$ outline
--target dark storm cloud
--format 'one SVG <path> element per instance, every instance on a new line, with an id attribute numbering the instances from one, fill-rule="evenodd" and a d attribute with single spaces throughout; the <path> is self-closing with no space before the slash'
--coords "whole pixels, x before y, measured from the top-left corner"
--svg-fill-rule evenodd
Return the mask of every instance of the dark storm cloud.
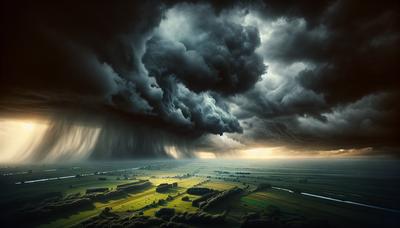
<path id="1" fill-rule="evenodd" d="M 318 115 L 323 110 L 328 108 L 322 95 L 314 92 L 314 91 L 303 88 L 296 80 L 299 72 L 302 72 L 308 65 L 301 63 L 297 63 L 289 65 L 278 63 L 270 64 L 270 75 L 267 74 L 253 89 L 244 94 L 244 96 L 239 96 L 234 99 L 235 103 L 241 107 L 237 114 L 240 117 L 244 118 L 256 115 L 262 118 L 269 118 L 282 117 L 294 115 L 301 115 L 305 114 L 314 115 Z M 277 75 L 272 75 L 273 73 Z"/>
<path id="2" fill-rule="evenodd" d="M 219 93 L 238 93 L 249 89 L 259 77 L 264 70 L 262 58 L 253 52 L 260 43 L 257 29 L 253 27 L 246 27 L 225 21 L 217 16 L 215 9 L 208 5 L 179 6 L 169 2 L 151 1 L 140 3 L 133 1 L 124 1 L 115 3 L 106 1 L 64 2 L 42 1 L 34 2 L 24 1 L 2 2 L 2 23 L 5 27 L 2 43 L 1 80 L 0 87 L 2 116 L 12 117 L 20 113 L 38 116 L 45 116 L 52 120 L 46 138 L 35 154 L 37 160 L 45 157 L 42 153 L 53 150 L 63 139 L 64 135 L 75 134 L 66 126 L 84 125 L 88 120 L 79 116 L 94 115 L 93 119 L 102 129 L 94 157 L 107 157 L 105 151 L 118 151 L 115 156 L 121 157 L 130 150 L 133 156 L 166 156 L 165 146 L 179 146 L 182 151 L 187 151 L 181 142 L 173 138 L 177 135 L 185 140 L 207 133 L 220 134 L 227 132 L 242 132 L 238 120 L 230 112 L 229 107 Z M 210 35 L 202 40 L 191 39 L 198 34 L 188 38 L 184 44 L 179 40 L 165 41 L 166 45 L 162 47 L 161 38 L 157 30 L 161 22 L 171 20 L 164 14 L 175 7 L 187 13 L 186 20 L 191 20 L 191 26 L 201 33 Z M 151 66 L 149 62 L 142 62 L 143 55 L 150 56 L 154 62 L 169 61 L 168 65 Z M 156 75 L 157 67 L 166 68 L 167 73 Z M 202 10 L 197 13 L 197 17 L 191 17 L 189 10 L 195 11 L 197 7 Z M 210 19 L 206 22 L 199 13 L 208 14 Z M 120 119 L 130 124 L 124 127 L 118 123 Z M 175 59 L 162 55 L 175 53 Z M 158 143 L 149 143 L 154 137 Z M 161 51 L 158 56 L 154 50 Z"/>
<path id="3" fill-rule="evenodd" d="M 400 111 L 396 102 L 400 96 L 396 63 L 400 58 L 398 49 L 400 40 L 399 5 L 394 1 L 372 2 L 338 1 L 153 1 L 131 1 L 60 1 L 16 1 L 2 2 L 2 23 L 0 101 L 0 115 L 11 117 L 21 113 L 48 117 L 52 122 L 47 138 L 36 155 L 38 161 L 46 156 L 43 151 L 55 149 L 65 134 L 73 134 L 74 128 L 67 126 L 89 124 L 91 128 L 102 128 L 92 158 L 126 157 L 131 153 L 138 157 L 168 156 L 165 146 L 180 147 L 182 156 L 191 157 L 190 150 L 198 143 L 200 148 L 216 148 L 225 151 L 209 134 L 234 133 L 224 137 L 227 148 L 267 144 L 309 148 L 337 148 L 357 146 L 380 148 L 398 148 L 398 119 Z"/>
<path id="4" fill-rule="evenodd" d="M 57 3 L 44 1 L 37 3 L 6 4 L 6 8 L 13 13 L 5 13 L 4 21 L 14 23 L 9 25 L 10 33 L 5 37 L 7 44 L 3 49 L 6 53 L 3 63 L 2 84 L 5 90 L 14 90 L 14 87 L 30 90 L 39 90 L 72 93 L 99 97 L 118 109 L 122 109 L 129 112 L 157 115 L 164 106 L 162 98 L 164 91 L 153 77 L 147 75 L 147 70 L 143 64 L 141 58 L 145 51 L 145 43 L 152 35 L 153 30 L 158 26 L 166 6 L 156 1 L 150 1 L 146 3 L 123 2 L 117 3 L 89 1 L 81 4 L 65 3 Z M 263 68 L 260 58 L 253 53 L 255 48 L 259 43 L 257 32 L 255 28 L 248 29 L 236 27 L 231 29 L 233 33 L 222 41 L 230 44 L 230 50 L 223 43 L 220 50 L 216 50 L 211 54 L 218 55 L 224 52 L 234 52 L 213 59 L 214 65 L 221 65 L 219 69 L 224 82 L 233 83 L 228 89 L 233 92 L 234 89 L 243 90 L 240 86 L 249 87 L 258 77 L 261 72 L 223 72 L 223 69 L 228 70 L 235 64 L 241 66 L 260 64 L 259 68 Z M 195 65 L 198 60 L 195 55 L 187 54 L 182 60 Z M 246 48 L 241 46 L 241 42 L 234 42 L 233 37 L 238 34 L 246 40 Z M 225 131 L 236 131 L 240 128 L 222 127 L 216 132 L 221 133 Z M 225 62 L 227 58 L 239 58 L 235 63 Z M 207 127 L 212 125 L 199 123 L 201 129 L 207 131 Z M 207 44 L 195 44 L 201 46 L 213 45 L 213 40 L 210 39 Z M 208 13 L 213 14 L 213 10 L 207 7 Z M 249 81 L 243 78 L 248 76 L 253 78 Z M 214 22 L 209 20 L 210 28 Z M 144 21 L 143 15 L 149 16 Z M 16 33 L 21 36 L 12 37 Z M 175 96 L 174 92 L 167 96 Z M 214 78 L 218 72 L 213 72 Z M 223 86 L 221 81 L 218 85 Z M 179 65 L 179 61 L 174 64 Z M 187 121 L 191 122 L 190 117 Z"/>
<path id="5" fill-rule="evenodd" d="M 240 122 L 244 130 L 244 136 L 248 142 L 254 144 L 262 142 L 267 142 L 271 145 L 283 145 L 302 150 L 306 149 L 313 150 L 317 149 L 320 150 L 372 147 L 379 150 L 383 148 L 398 148 L 398 129 L 394 128 L 399 124 L 398 116 L 399 110 L 395 106 L 395 102 L 389 94 L 376 94 L 369 95 L 356 102 L 346 105 L 337 106 L 326 112 L 320 112 L 318 116 L 306 114 L 280 115 L 267 118 L 261 115 L 245 118 Z"/>
<path id="6" fill-rule="evenodd" d="M 148 112 L 151 108 L 145 99 L 160 100 L 163 92 L 153 86 L 153 80 L 145 75 L 140 58 L 144 48 L 144 42 L 161 19 L 162 6 L 154 5 L 154 1 L 141 4 L 133 2 L 125 2 L 113 3 L 105 1 L 65 2 L 41 1 L 37 2 L 23 1 L 4 2 L 2 20 L 6 25 L 2 45 L 3 50 L 1 87 L 2 98 L 11 104 L 14 98 L 8 96 L 16 91 L 31 92 L 40 92 L 44 94 L 66 94 L 79 95 L 84 99 L 91 97 L 99 104 L 107 104 L 133 112 Z M 145 20 L 141 20 L 143 13 L 153 16 Z"/>
<path id="7" fill-rule="evenodd" d="M 262 82 L 258 83 L 254 89 L 234 101 L 240 108 L 235 115 L 241 118 L 244 135 L 249 141 L 281 143 L 299 148 L 329 148 L 333 149 L 372 146 L 376 148 L 383 148 L 387 146 L 398 147 L 399 133 L 397 128 L 400 111 L 395 103 L 400 98 L 396 62 L 399 57 L 400 38 L 399 23 L 399 5 L 393 1 L 385 1 L 380 4 L 368 1 L 359 4 L 353 1 L 337 1 L 321 2 L 314 8 L 302 0 L 296 4 L 280 4 L 273 1 L 265 1 L 262 8 L 254 8 L 255 15 L 261 15 L 265 29 L 259 28 L 261 33 L 268 31 L 267 40 L 263 43 L 259 51 L 269 67 L 269 71 Z M 299 68 L 293 67 L 300 64 L 304 65 Z"/>
<path id="8" fill-rule="evenodd" d="M 190 89 L 194 91 L 202 91 L 211 90 L 228 94 L 244 92 L 253 86 L 265 69 L 262 59 L 259 55 L 254 52 L 260 44 L 258 29 L 252 26 L 243 26 L 230 21 L 221 16 L 213 15 L 211 6 L 205 5 L 195 5 L 183 4 L 172 9 L 166 16 L 166 22 L 161 23 L 159 31 L 148 41 L 146 53 L 143 58 L 144 63 L 151 75 L 159 79 L 173 74 L 178 78 Z"/>
<path id="9" fill-rule="evenodd" d="M 208 131 L 215 134 L 223 134 L 223 132 L 241 132 L 241 128 L 236 118 L 231 114 L 225 111 L 230 109 L 222 101 L 218 102 L 214 97 L 206 93 L 201 93 L 197 94 L 189 90 L 182 84 L 178 82 L 173 78 L 167 78 L 161 83 L 165 87 L 162 108 L 162 112 L 166 118 L 182 126 L 184 126 L 202 131 Z"/>
<path id="10" fill-rule="evenodd" d="M 306 69 L 298 79 L 301 85 L 318 93 L 323 93 L 328 102 L 334 104 L 345 102 L 353 102 L 368 94 L 388 89 L 395 90 L 397 82 L 397 60 L 400 56 L 397 50 L 400 43 L 399 5 L 394 1 L 384 1 L 380 4 L 370 1 L 359 3 L 352 1 L 321 1 L 316 5 L 310 4 L 306 1 L 284 7 L 280 4 L 276 7 L 275 1 L 265 1 L 265 10 L 259 12 L 268 20 L 273 20 L 280 17 L 287 21 L 285 25 L 272 32 L 273 40 L 264 46 L 266 58 L 285 62 L 306 61 L 314 63 L 318 66 L 313 70 Z M 275 17 L 269 17 L 269 11 Z M 356 89 L 349 85 L 357 85 Z"/>

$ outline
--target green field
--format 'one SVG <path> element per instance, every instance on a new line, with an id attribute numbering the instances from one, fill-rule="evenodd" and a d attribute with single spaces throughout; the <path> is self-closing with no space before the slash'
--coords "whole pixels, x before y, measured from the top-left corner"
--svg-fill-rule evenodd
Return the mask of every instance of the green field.
<path id="1" fill-rule="evenodd" d="M 245 227 L 253 222 L 263 222 L 273 227 L 398 227 L 400 214 L 400 197 L 397 193 L 400 186 L 399 167 L 397 163 L 386 161 L 343 160 L 335 161 L 261 161 L 191 160 L 181 161 L 167 160 L 165 161 L 142 161 L 53 165 L 19 166 L 3 165 L 0 170 L 1 174 L 0 181 L 3 190 L 0 194 L 2 220 L 6 226 L 13 227 L 20 225 L 27 227 L 84 227 L 94 225 L 107 227 L 114 225 L 138 224 L 142 222 L 150 227 L 166 226 L 170 221 L 192 227 Z M 204 200 L 203 206 L 194 206 L 193 201 L 202 199 L 200 195 L 189 194 L 187 190 L 192 187 L 209 189 L 214 192 L 210 199 Z M 94 188 L 107 188 L 106 192 L 90 194 L 85 191 Z M 174 217 L 161 215 L 162 208 L 173 209 Z M 126 184 L 133 185 L 143 183 L 147 185 L 122 190 L 121 185 Z M 157 186 L 163 183 L 171 184 L 165 191 L 157 190 Z M 332 198 L 336 200 L 313 197 L 302 193 Z M 236 193 L 220 196 L 235 189 L 239 189 Z M 341 201 L 349 201 L 362 204 L 357 205 Z M 267 187 L 260 188 L 261 184 L 268 184 Z"/>

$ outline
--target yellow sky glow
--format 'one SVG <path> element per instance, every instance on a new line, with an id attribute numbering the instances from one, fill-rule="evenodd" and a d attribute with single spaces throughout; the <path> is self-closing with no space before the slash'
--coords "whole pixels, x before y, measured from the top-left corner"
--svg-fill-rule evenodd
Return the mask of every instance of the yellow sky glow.
<path id="1" fill-rule="evenodd" d="M 31 120 L 8 120 L 0 119 L 0 162 L 19 162 L 28 156 L 33 144 L 34 145 L 37 144 L 41 139 L 45 132 L 48 127 L 46 123 L 42 122 L 38 122 Z"/>
<path id="2" fill-rule="evenodd" d="M 44 121 L 26 120 L 20 120 L 0 119 L 0 163 L 14 163 L 29 162 L 29 161 L 37 148 L 41 143 L 49 126 L 49 122 Z M 74 125 L 60 137 L 51 149 L 50 147 L 46 155 L 41 162 L 67 161 L 65 160 L 78 161 L 89 157 L 97 142 L 98 137 L 102 128 Z"/>
<path id="3" fill-rule="evenodd" d="M 202 159 L 215 159 L 216 157 L 216 155 L 214 153 L 210 152 L 195 152 L 196 157 Z"/>
<path id="4" fill-rule="evenodd" d="M 327 158 L 332 157 L 339 158 L 343 158 L 355 156 L 362 156 L 367 154 L 374 150 L 370 147 L 362 148 L 343 149 L 331 150 L 325 150 L 303 151 L 299 151 L 287 148 L 283 146 L 279 146 L 277 147 L 257 147 L 232 151 L 228 153 L 218 153 L 202 151 L 200 152 L 195 152 L 196 156 L 201 159 L 213 159 L 217 158 L 232 159 L 259 159 L 263 160 L 268 159 L 292 159 L 315 158 Z"/>

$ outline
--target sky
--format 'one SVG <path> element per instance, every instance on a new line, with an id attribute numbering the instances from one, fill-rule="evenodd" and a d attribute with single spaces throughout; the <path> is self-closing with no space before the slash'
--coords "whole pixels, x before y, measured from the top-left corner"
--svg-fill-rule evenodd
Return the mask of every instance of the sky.
<path id="1" fill-rule="evenodd" d="M 274 0 L 236 1 L 47 1 L 18 1 L 2 1 L 1 12 L 2 31 L 1 44 L 0 113 L 0 161 L 8 162 L 77 161 L 91 159 L 160 158 L 269 158 L 378 156 L 399 157 L 400 80 L 398 76 L 399 45 L 400 41 L 399 4 L 395 1 L 278 1 Z"/>

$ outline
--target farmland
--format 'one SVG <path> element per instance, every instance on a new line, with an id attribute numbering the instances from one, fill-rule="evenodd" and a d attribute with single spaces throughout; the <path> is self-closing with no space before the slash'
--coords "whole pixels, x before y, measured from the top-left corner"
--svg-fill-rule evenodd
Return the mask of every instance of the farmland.
<path id="1" fill-rule="evenodd" d="M 27 227 L 91 227 L 108 226 L 185 227 L 232 227 L 253 227 L 257 225 L 275 227 L 398 227 L 400 214 L 400 197 L 397 193 L 400 186 L 400 173 L 398 161 L 376 160 L 267 160 L 263 161 L 245 160 L 160 160 L 144 161 L 96 162 L 78 164 L 48 165 L 2 165 L 0 171 L 0 181 L 2 188 L 0 194 L 1 218 L 8 226 L 23 225 Z"/>

